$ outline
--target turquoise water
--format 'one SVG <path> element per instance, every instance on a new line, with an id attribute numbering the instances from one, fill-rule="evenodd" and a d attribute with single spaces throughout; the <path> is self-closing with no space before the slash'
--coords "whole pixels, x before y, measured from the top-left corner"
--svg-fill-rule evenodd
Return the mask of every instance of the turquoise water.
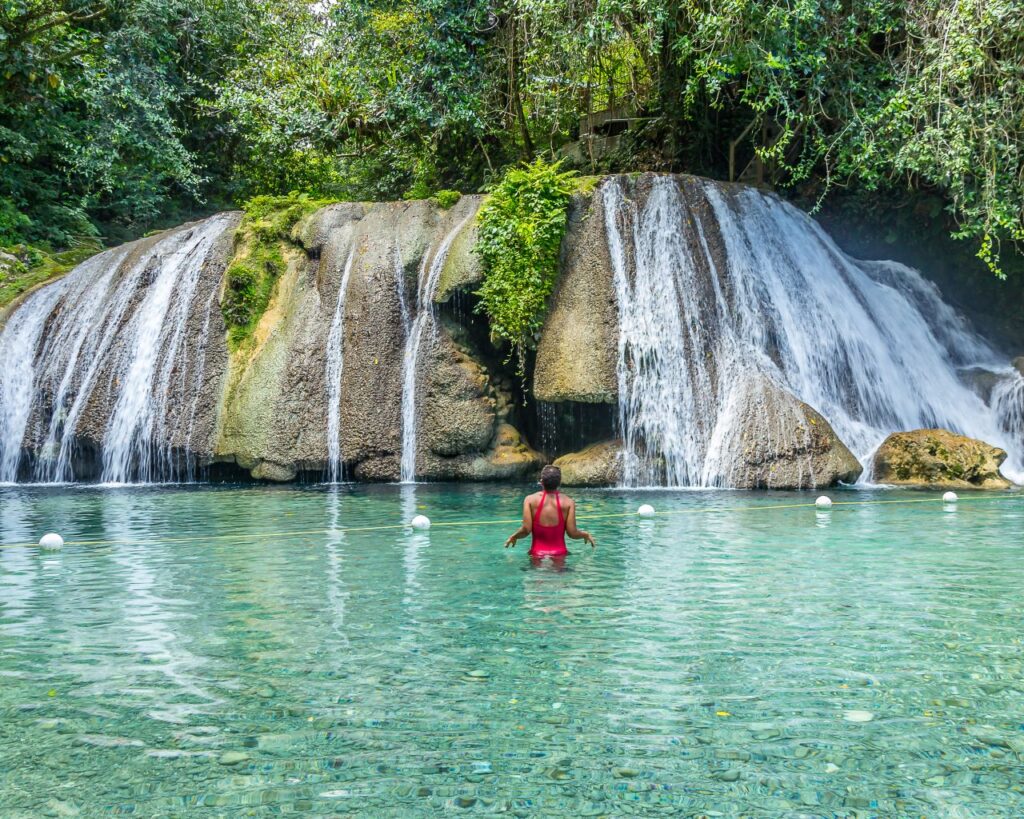
<path id="1" fill-rule="evenodd" d="M 0 541 L 14 545 L 54 529 L 70 540 L 98 541 L 47 554 L 23 545 L 0 549 L 0 816 L 135 814 L 236 816 L 297 813 L 384 816 L 435 815 L 443 811 L 531 816 L 710 814 L 1008 816 L 1024 808 L 1024 499 L 962 502 L 954 512 L 930 503 L 764 509 L 813 499 L 786 493 L 579 493 L 580 522 L 599 538 L 597 552 L 578 546 L 565 571 L 529 566 L 523 544 L 509 553 L 500 548 L 512 525 L 322 533 L 318 530 L 393 524 L 421 511 L 440 521 L 515 516 L 521 495 L 507 486 L 309 488 L 0 488 Z M 655 504 L 659 517 L 586 519 L 591 514 L 633 511 L 641 501 Z M 843 499 L 921 500 L 922 494 L 857 492 Z"/>

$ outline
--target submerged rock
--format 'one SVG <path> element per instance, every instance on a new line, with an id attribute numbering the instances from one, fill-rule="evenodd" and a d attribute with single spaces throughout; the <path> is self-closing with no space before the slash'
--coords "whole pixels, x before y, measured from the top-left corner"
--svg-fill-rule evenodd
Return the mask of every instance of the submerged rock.
<path id="1" fill-rule="evenodd" d="M 555 460 L 553 464 L 562 470 L 562 483 L 567 486 L 612 486 L 618 484 L 622 477 L 622 442 L 618 440 L 595 443 L 579 452 L 567 454 Z"/>
<path id="2" fill-rule="evenodd" d="M 894 433 L 887 438 L 875 453 L 873 464 L 873 479 L 881 483 L 927 487 L 937 489 L 1005 489 L 1013 485 L 999 473 L 999 468 L 1007 457 L 1007 452 L 982 441 L 964 436 L 942 429 L 922 429 L 913 431 Z"/>
<path id="3" fill-rule="evenodd" d="M 744 381 L 735 386 L 727 400 L 730 405 L 723 416 L 729 419 L 727 438 L 720 447 L 717 465 L 712 465 L 725 486 L 735 488 L 812 489 L 857 481 L 863 467 L 836 434 L 826 419 L 810 406 L 800 401 L 769 378 L 759 374 L 750 374 Z"/>

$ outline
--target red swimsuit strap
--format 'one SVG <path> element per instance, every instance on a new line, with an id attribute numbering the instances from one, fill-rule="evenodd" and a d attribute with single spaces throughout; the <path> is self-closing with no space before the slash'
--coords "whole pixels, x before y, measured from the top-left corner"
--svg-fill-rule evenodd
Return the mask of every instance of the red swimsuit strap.
<path id="1" fill-rule="evenodd" d="M 547 492 L 543 490 L 540 502 L 534 516 L 534 526 L 546 526 L 540 523 L 540 515 L 543 508 L 547 496 Z M 554 494 L 556 501 L 558 513 L 558 522 L 555 526 L 564 526 L 564 519 L 560 499 L 560 494 L 556 491 Z"/>

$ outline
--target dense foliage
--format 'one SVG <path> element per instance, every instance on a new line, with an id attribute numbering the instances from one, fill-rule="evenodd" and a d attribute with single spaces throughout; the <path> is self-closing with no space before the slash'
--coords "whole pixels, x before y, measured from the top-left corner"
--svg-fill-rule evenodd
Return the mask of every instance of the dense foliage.
<path id="1" fill-rule="evenodd" d="M 541 327 L 547 302 L 557 277 L 560 245 L 566 229 L 568 201 L 575 187 L 574 171 L 560 171 L 558 165 L 537 160 L 530 165 L 509 170 L 499 184 L 493 186 L 478 215 L 479 230 L 476 248 L 483 261 L 484 275 L 483 283 L 477 294 L 481 298 L 477 310 L 487 315 L 494 339 L 510 344 L 517 358 L 520 375 L 525 371 L 525 350 Z"/>
<path id="2" fill-rule="evenodd" d="M 478 191 L 519 161 L 564 156 L 582 170 L 683 170 L 774 185 L 813 203 L 836 189 L 939 195 L 953 220 L 953 233 L 968 240 L 995 270 L 1006 244 L 1024 240 L 1024 14 L 1013 0 L 494 0 L 0 0 L 0 245 L 25 240 L 65 245 L 81 236 L 134 234 L 201 209 L 300 189 L 314 196 L 361 198 L 428 197 L 442 188 Z M 607 111 L 629 129 L 617 139 L 589 138 L 587 121 Z"/>

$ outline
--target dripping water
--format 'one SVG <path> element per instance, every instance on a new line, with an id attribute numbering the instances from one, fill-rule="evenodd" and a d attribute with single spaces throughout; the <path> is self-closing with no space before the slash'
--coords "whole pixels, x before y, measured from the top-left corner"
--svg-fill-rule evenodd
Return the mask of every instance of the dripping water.
<path id="1" fill-rule="evenodd" d="M 339 288 L 336 305 L 327 341 L 326 358 L 326 375 L 328 395 L 328 417 L 327 432 L 328 454 L 328 478 L 331 483 L 337 483 L 343 476 L 340 435 L 341 391 L 344 357 L 344 328 L 345 306 L 348 286 L 356 254 L 356 243 L 353 241 L 345 262 Z"/>
<path id="2" fill-rule="evenodd" d="M 444 264 L 453 241 L 475 214 L 475 209 L 461 220 L 443 239 L 433 254 L 424 255 L 417 277 L 418 285 L 416 314 L 407 332 L 403 360 L 402 419 L 402 446 L 400 466 L 400 478 L 403 483 L 414 482 L 416 477 L 417 434 L 417 407 L 416 403 L 417 373 L 421 347 L 427 330 L 432 334 L 436 331 L 436 309 L 434 301 Z"/>

